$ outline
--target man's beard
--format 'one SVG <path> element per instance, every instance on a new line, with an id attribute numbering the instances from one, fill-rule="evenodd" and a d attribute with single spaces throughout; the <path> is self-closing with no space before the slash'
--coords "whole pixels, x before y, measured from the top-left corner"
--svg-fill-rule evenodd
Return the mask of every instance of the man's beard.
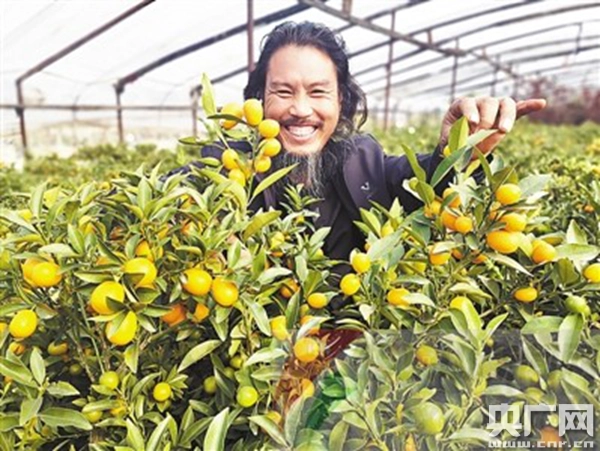
<path id="1" fill-rule="evenodd" d="M 342 174 L 343 166 L 350 148 L 350 142 L 345 140 L 336 142 L 330 141 L 321 151 L 306 155 L 300 155 L 285 151 L 284 148 L 278 156 L 273 159 L 273 171 L 296 164 L 296 167 L 289 173 L 275 184 L 275 191 L 279 201 L 283 200 L 285 187 L 290 186 L 303 185 L 302 194 L 317 198 L 322 198 L 325 193 L 325 188 L 330 181 L 337 176 Z"/>

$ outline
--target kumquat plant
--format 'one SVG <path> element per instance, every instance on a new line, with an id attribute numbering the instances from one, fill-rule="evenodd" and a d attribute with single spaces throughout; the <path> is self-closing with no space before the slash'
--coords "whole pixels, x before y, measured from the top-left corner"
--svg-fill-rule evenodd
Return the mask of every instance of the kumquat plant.
<path id="1" fill-rule="evenodd" d="M 526 424 L 538 446 L 568 448 L 590 438 L 582 427 L 562 433 L 558 405 L 590 405 L 596 433 L 600 430 L 600 174 L 597 139 L 571 145 L 582 150 L 578 156 L 562 159 L 548 151 L 551 138 L 530 127 L 525 137 L 509 139 L 493 157 L 482 156 L 476 146 L 490 131 L 469 135 L 465 119 L 454 124 L 443 161 L 429 180 L 414 151 L 406 143 L 393 151 L 407 155 L 415 176 L 404 185 L 424 206 L 408 215 L 396 199 L 389 209 L 375 203 L 356 223 L 366 238 L 366 247 L 352 251 L 348 262 L 331 259 L 322 249 L 329 230 L 315 227 L 314 200 L 299 186 L 287 186 L 284 211 L 250 208 L 258 195 L 283 178 L 292 168 L 274 169 L 273 160 L 280 156 L 279 123 L 263 117 L 263 106 L 257 98 L 217 109 L 210 81 L 203 77 L 204 138 L 182 138 L 181 144 L 195 148 L 209 144 L 220 151 L 175 170 L 155 164 L 130 169 L 114 167 L 106 179 L 81 181 L 77 186 L 42 182 L 29 192 L 18 188 L 6 198 L 0 213 L 0 449 L 5 450 L 310 450 L 483 450 L 525 425 L 519 416 L 529 404 L 549 407 Z M 543 149 L 524 163 L 519 147 L 536 145 Z"/>

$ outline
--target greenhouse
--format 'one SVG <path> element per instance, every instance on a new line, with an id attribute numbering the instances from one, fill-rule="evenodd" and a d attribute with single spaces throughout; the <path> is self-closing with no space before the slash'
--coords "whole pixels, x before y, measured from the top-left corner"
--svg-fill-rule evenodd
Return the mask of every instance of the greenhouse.
<path id="1" fill-rule="evenodd" d="M 600 38 L 600 2 L 591 0 L 103 0 L 0 0 L 1 101 L 0 108 L 0 450 L 371 450 L 596 449 L 600 444 Z"/>

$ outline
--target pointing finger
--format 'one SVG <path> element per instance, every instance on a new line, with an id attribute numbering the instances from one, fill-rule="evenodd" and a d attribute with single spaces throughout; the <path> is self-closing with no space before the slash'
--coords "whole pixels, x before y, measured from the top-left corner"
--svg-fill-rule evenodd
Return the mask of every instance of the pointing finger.
<path id="1" fill-rule="evenodd" d="M 536 112 L 546 107 L 547 103 L 545 99 L 529 99 L 527 100 L 520 101 L 516 103 L 517 114 L 517 118 L 519 118 L 534 112 Z"/>

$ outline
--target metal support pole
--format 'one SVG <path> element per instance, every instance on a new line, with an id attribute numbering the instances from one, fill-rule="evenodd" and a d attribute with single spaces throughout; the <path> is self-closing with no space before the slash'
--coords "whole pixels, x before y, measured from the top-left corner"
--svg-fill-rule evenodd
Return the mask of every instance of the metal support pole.
<path id="1" fill-rule="evenodd" d="M 491 86 L 491 90 L 490 94 L 493 98 L 496 94 L 496 86 L 498 79 L 498 75 L 500 63 L 500 56 L 496 57 L 497 64 L 494 69 L 493 78 L 493 80 Z"/>
<path id="2" fill-rule="evenodd" d="M 24 105 L 24 101 L 21 82 L 20 80 L 17 80 L 16 84 L 18 107 L 16 108 L 16 112 L 19 118 L 20 128 L 23 149 L 26 153 L 27 147 L 27 139 L 25 119 L 25 108 L 21 105 Z"/>
<path id="3" fill-rule="evenodd" d="M 577 55 L 579 53 L 580 49 L 581 38 L 583 31 L 583 23 L 580 23 L 579 26 L 578 32 L 575 43 L 575 55 Z"/>
<path id="4" fill-rule="evenodd" d="M 119 143 L 122 144 L 124 143 L 124 139 L 123 122 L 121 104 L 121 95 L 123 91 L 120 87 L 115 87 L 116 98 L 117 112 L 117 121 L 118 133 Z"/>
<path id="5" fill-rule="evenodd" d="M 254 21 L 253 4 L 253 0 L 247 0 L 247 43 L 248 69 L 248 73 L 251 73 L 254 69 L 254 58 L 253 54 L 254 48 Z"/>
<path id="6" fill-rule="evenodd" d="M 388 60 L 386 68 L 386 74 L 387 78 L 386 83 L 384 115 L 384 125 L 383 129 L 387 131 L 389 123 L 389 105 L 391 89 L 391 75 L 392 69 L 393 53 L 394 39 L 390 37 L 388 56 Z M 396 13 L 394 10 L 391 15 L 391 29 L 392 34 L 395 30 L 395 23 Z"/>
<path id="7" fill-rule="evenodd" d="M 342 5 L 342 13 L 344 14 L 351 15 L 352 13 L 352 0 L 343 0 Z"/>
<path id="8" fill-rule="evenodd" d="M 20 105 L 24 105 L 21 89 L 21 84 L 27 79 L 33 75 L 41 71 L 55 62 L 61 59 L 75 50 L 106 31 L 155 1 L 156 0 L 144 0 L 105 24 L 82 37 L 56 53 L 47 58 L 18 77 L 16 81 L 18 100 Z M 23 146 L 26 150 L 27 144 L 27 139 L 25 133 L 24 108 L 20 115 L 17 109 L 17 114 L 19 115 Z"/>
<path id="9" fill-rule="evenodd" d="M 454 100 L 455 96 L 457 77 L 458 63 L 458 55 L 454 55 L 454 62 L 453 66 L 451 83 L 450 90 L 450 97 L 449 101 L 450 105 Z M 458 50 L 459 46 L 459 41 L 457 38 L 455 41 L 455 46 Z"/>

